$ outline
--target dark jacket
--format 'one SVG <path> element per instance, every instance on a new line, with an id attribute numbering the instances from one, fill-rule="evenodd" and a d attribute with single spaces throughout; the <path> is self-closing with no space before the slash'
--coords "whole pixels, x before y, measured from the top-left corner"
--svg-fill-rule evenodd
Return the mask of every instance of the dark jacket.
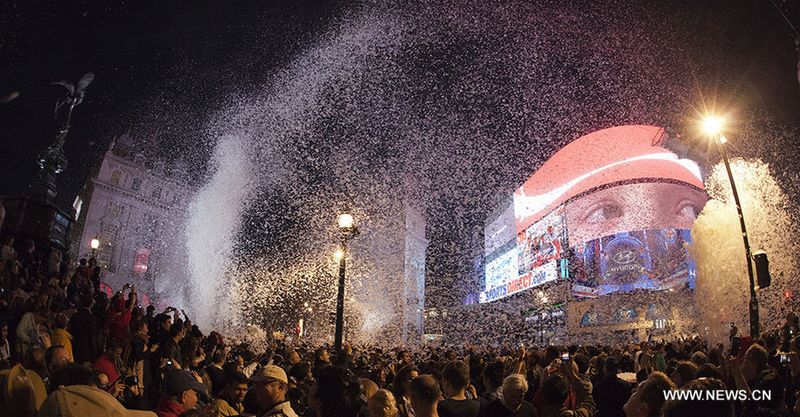
<path id="1" fill-rule="evenodd" d="M 631 395 L 632 387 L 630 383 L 622 380 L 615 375 L 604 378 L 594 386 L 593 395 L 597 409 L 596 417 L 625 417 L 623 407 Z"/>
<path id="2" fill-rule="evenodd" d="M 219 396 L 222 391 L 225 387 L 226 383 L 226 375 L 224 370 L 212 364 L 205 368 L 211 382 L 212 388 L 211 386 L 213 396 Z"/>
<path id="3" fill-rule="evenodd" d="M 72 343 L 74 360 L 77 364 L 86 362 L 93 363 L 99 356 L 101 350 L 99 344 L 99 326 L 97 320 L 87 308 L 80 308 L 72 317 L 69 323 L 69 332 L 73 337 Z"/>
<path id="4" fill-rule="evenodd" d="M 173 339 L 169 339 L 165 345 L 160 346 L 161 354 L 161 358 L 169 358 L 178 363 L 182 367 L 184 367 L 184 358 L 181 351 L 180 347 Z"/>
<path id="5" fill-rule="evenodd" d="M 571 410 L 563 405 L 545 405 L 539 413 L 540 417 L 591 417 L 596 416 L 595 411 L 596 410 L 595 403 L 592 397 L 592 386 L 590 381 L 579 379 L 571 382 L 572 393 L 574 391 L 576 404 Z"/>
<path id="6" fill-rule="evenodd" d="M 481 405 L 478 400 L 468 399 L 462 400 L 446 399 L 438 403 L 438 413 L 440 417 L 477 417 L 481 409 Z"/>
<path id="7" fill-rule="evenodd" d="M 499 398 L 486 405 L 481 414 L 482 417 L 539 417 L 534 405 L 527 401 L 523 401 L 520 407 L 515 412 L 507 408 Z"/>

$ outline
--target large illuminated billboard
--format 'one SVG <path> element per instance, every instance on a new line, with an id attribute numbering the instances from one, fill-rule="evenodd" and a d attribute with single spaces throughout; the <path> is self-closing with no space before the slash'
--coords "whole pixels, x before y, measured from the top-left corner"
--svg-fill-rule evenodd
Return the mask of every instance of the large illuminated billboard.
<path id="1" fill-rule="evenodd" d="M 501 207 L 487 224 L 486 255 L 497 259 L 503 239 L 508 238 L 509 216 L 513 214 L 519 262 L 519 278 L 530 272 L 535 273 L 549 269 L 549 263 L 562 257 L 566 247 L 577 248 L 590 256 L 571 268 L 574 272 L 573 292 L 578 296 L 595 296 L 619 291 L 644 290 L 661 290 L 687 284 L 693 285 L 694 264 L 682 245 L 690 239 L 689 231 L 707 199 L 698 165 L 693 161 L 681 158 L 662 146 L 665 135 L 665 129 L 653 126 L 633 125 L 605 129 L 582 136 L 561 149 L 546 162 L 520 187 L 513 193 L 513 208 Z M 481 295 L 481 301 L 486 302 L 507 296 L 510 288 L 501 289 L 495 277 L 491 283 L 487 274 L 486 296 Z M 630 264 L 620 264 L 629 249 L 637 256 Z M 487 264 L 487 270 L 496 276 L 496 266 Z M 522 282 L 533 286 L 541 284 L 536 279 Z M 511 256 L 506 248 L 506 260 Z"/>
<path id="2" fill-rule="evenodd" d="M 566 242 L 566 227 L 562 208 L 559 208 L 541 219 L 517 235 L 517 247 L 519 254 L 519 275 L 533 271 L 542 266 L 562 258 L 562 248 Z"/>
<path id="3" fill-rule="evenodd" d="M 479 298 L 479 303 L 484 303 L 494 301 L 523 291 L 543 284 L 547 282 L 556 280 L 558 277 L 558 270 L 557 261 L 551 261 L 528 272 L 518 276 L 516 278 L 498 286 L 488 288 L 480 293 Z"/>
<path id="4" fill-rule="evenodd" d="M 487 256 L 491 254 L 501 247 L 514 239 L 517 233 L 516 228 L 512 201 L 509 199 L 506 203 L 502 204 L 499 209 L 494 215 L 490 217 L 485 226 L 484 234 L 485 246 L 485 253 Z"/>
<path id="5" fill-rule="evenodd" d="M 669 228 L 618 233 L 581 243 L 573 247 L 572 268 L 573 293 L 580 297 L 595 297 L 614 292 L 629 292 L 637 290 L 664 290 L 688 285 L 693 289 L 696 271 L 695 264 L 686 249 L 686 244 L 691 242 L 690 230 Z"/>
<path id="6" fill-rule="evenodd" d="M 485 290 L 480 293 L 479 302 L 483 303 L 493 301 L 557 279 L 558 275 L 557 261 L 562 257 L 564 245 L 566 244 L 566 221 L 561 208 L 544 217 L 494 252 L 493 256 L 488 259 L 485 270 Z"/>
<path id="7" fill-rule="evenodd" d="M 501 250 L 496 251 L 498 255 L 493 259 L 487 260 L 485 270 L 485 288 L 492 288 L 504 285 L 508 282 L 518 277 L 519 273 L 519 257 L 517 247 L 514 241 L 510 241 L 508 244 L 503 246 Z"/>
<path id="8" fill-rule="evenodd" d="M 585 135 L 562 148 L 535 172 L 514 194 L 514 209 L 517 231 L 521 232 L 557 207 L 584 194 L 615 184 L 650 182 L 672 182 L 702 190 L 703 184 L 699 168 L 695 162 L 680 158 L 660 145 L 665 135 L 664 129 L 659 127 L 635 125 L 608 128 Z"/>

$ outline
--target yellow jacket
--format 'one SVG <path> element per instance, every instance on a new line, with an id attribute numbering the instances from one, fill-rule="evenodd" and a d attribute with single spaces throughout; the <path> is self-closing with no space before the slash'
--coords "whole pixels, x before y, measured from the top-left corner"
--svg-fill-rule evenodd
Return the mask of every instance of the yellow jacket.
<path id="1" fill-rule="evenodd" d="M 73 336 L 64 329 L 56 329 L 53 333 L 51 337 L 51 342 L 53 346 L 58 345 L 64 346 L 64 347 L 67 352 L 70 362 L 74 362 L 71 340 L 72 340 Z"/>
<path id="2" fill-rule="evenodd" d="M 238 409 L 232 406 L 226 401 L 223 399 L 216 399 L 212 404 L 212 408 L 214 412 L 216 417 L 227 417 L 236 416 L 240 415 L 243 411 L 243 406 L 240 404 Z"/>

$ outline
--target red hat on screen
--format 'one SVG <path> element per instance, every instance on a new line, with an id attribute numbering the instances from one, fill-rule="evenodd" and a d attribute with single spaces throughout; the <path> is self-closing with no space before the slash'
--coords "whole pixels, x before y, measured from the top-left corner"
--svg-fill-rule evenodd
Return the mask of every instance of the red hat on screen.
<path id="1" fill-rule="evenodd" d="M 694 161 L 680 158 L 672 152 L 660 146 L 665 136 L 665 130 L 661 127 L 641 125 L 629 125 L 604 129 L 582 136 L 561 149 L 539 168 L 514 194 L 514 209 L 518 231 L 523 230 L 566 201 L 584 192 L 607 185 L 623 182 L 641 180 L 660 180 L 685 183 L 700 189 L 704 188 L 700 169 Z"/>

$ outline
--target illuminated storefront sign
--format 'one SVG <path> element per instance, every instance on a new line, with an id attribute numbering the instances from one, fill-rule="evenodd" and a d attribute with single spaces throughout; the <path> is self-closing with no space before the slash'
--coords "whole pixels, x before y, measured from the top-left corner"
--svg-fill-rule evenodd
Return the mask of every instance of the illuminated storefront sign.
<path id="1" fill-rule="evenodd" d="M 504 284 L 487 290 L 480 293 L 479 303 L 485 303 L 497 300 L 545 283 L 558 279 L 558 270 L 557 261 L 551 261 Z"/>

